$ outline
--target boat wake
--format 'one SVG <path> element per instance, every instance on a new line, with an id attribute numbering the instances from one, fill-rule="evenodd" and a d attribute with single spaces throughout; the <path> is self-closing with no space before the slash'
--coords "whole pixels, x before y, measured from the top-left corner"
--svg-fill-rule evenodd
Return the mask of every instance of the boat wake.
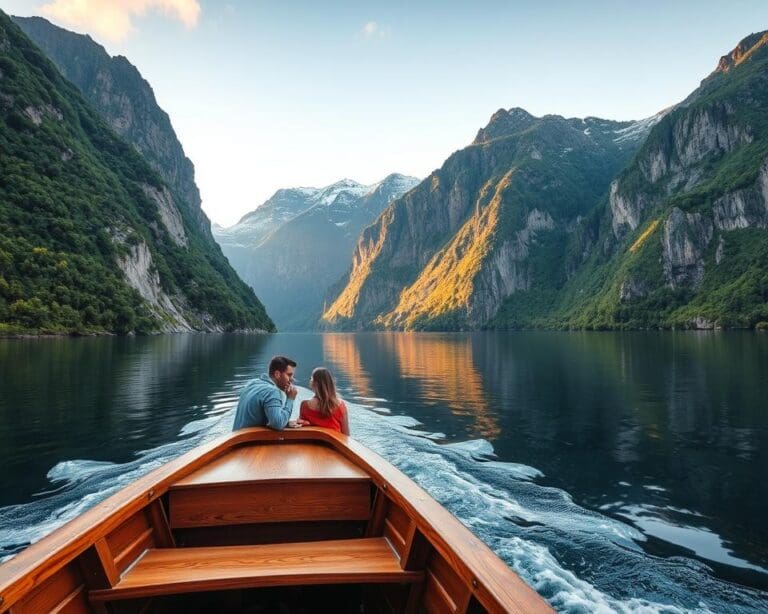
<path id="1" fill-rule="evenodd" d="M 484 439 L 441 445 L 431 434 L 420 431 L 418 422 L 406 417 L 387 417 L 358 405 L 351 410 L 351 423 L 355 437 L 398 467 L 468 526 L 559 611 L 568 612 L 676 613 L 685 612 L 766 612 L 768 594 L 717 579 L 706 565 L 698 561 L 681 557 L 665 558 L 651 556 L 640 547 L 647 537 L 634 526 L 577 505 L 566 492 L 537 483 L 542 474 L 534 467 L 494 460 L 492 444 Z"/>
<path id="2" fill-rule="evenodd" d="M 539 483 L 544 476 L 534 467 L 495 460 L 491 443 L 481 440 L 442 444 L 443 434 L 420 431 L 418 420 L 388 413 L 385 399 L 371 398 L 348 404 L 353 435 L 412 478 L 475 533 L 560 612 L 678 613 L 683 612 L 765 612 L 768 594 L 719 580 L 706 565 L 696 560 L 679 557 L 665 558 L 651 556 L 640 547 L 646 536 L 634 526 L 577 505 L 566 492 Z M 136 453 L 135 460 L 120 464 L 81 460 L 61 461 L 47 473 L 51 487 L 29 503 L 0 508 L 0 560 L 6 559 L 134 480 L 179 455 L 230 430 L 236 398 L 229 392 L 224 402 L 217 402 L 208 417 L 184 425 L 174 442 Z M 310 393 L 302 389 L 299 401 Z"/>

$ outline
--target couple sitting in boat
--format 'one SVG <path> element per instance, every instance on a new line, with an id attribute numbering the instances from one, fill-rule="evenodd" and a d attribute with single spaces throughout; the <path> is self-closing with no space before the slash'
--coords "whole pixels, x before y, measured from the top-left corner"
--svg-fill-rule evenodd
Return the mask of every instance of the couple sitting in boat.
<path id="1" fill-rule="evenodd" d="M 274 356 L 270 362 L 268 372 L 246 383 L 240 395 L 232 430 L 255 426 L 265 426 L 282 431 L 286 426 L 297 427 L 307 425 L 318 426 L 333 429 L 349 436 L 349 430 L 347 409 L 343 401 L 338 398 L 333 378 L 327 369 L 320 367 L 313 370 L 308 384 L 315 394 L 312 398 L 301 403 L 298 421 L 289 420 L 293 410 L 293 404 L 298 392 L 293 383 L 293 374 L 298 363 L 284 356 Z"/>

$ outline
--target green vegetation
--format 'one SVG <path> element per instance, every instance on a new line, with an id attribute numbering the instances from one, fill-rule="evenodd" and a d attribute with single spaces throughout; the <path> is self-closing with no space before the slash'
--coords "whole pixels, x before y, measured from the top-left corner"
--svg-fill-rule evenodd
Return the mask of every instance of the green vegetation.
<path id="1" fill-rule="evenodd" d="M 600 202 L 567 243 L 569 279 L 561 285 L 534 284 L 530 291 L 518 293 L 507 299 L 490 326 L 508 328 L 641 329 L 648 328 L 687 328 L 697 326 L 717 326 L 727 328 L 767 327 L 768 317 L 768 239 L 765 228 L 768 222 L 759 175 L 768 160 L 768 47 L 756 48 L 751 57 L 726 73 L 715 73 L 682 105 L 670 112 L 655 126 L 628 167 L 618 175 L 618 192 L 632 202 L 644 204 L 637 229 L 615 239 L 607 199 Z M 664 270 L 664 254 L 661 241 L 664 224 L 675 207 L 686 214 L 696 214 L 714 229 L 708 243 L 700 229 L 687 229 L 704 248 L 699 257 L 704 269 L 703 279 L 670 285 Z M 718 198 L 739 192 L 749 227 L 722 231 L 715 226 L 714 207 Z M 715 137 L 710 126 L 708 135 L 679 140 L 704 115 L 719 125 L 720 134 L 727 133 L 733 144 L 732 149 L 706 150 L 702 139 Z M 672 169 L 652 182 L 649 176 L 650 160 L 661 157 Z M 699 159 L 681 159 L 681 149 L 703 153 Z M 578 254 L 590 254 L 582 263 Z"/>
<path id="2" fill-rule="evenodd" d="M 170 295 L 182 295 L 191 313 L 206 314 L 208 321 L 225 329 L 259 328 L 272 330 L 273 326 L 253 292 L 239 280 L 217 248 L 208 245 L 190 220 L 185 207 L 180 207 L 189 244 L 184 248 L 174 244 L 162 223 L 156 203 L 146 196 L 142 186 L 164 187 L 159 177 L 133 148 L 115 135 L 34 45 L 0 12 L 0 113 L 0 333 L 37 332 L 72 333 L 107 332 L 151 332 L 161 329 L 161 317 L 151 311 L 136 291 L 126 284 L 117 262 L 141 242 L 147 244 L 163 290 Z"/>

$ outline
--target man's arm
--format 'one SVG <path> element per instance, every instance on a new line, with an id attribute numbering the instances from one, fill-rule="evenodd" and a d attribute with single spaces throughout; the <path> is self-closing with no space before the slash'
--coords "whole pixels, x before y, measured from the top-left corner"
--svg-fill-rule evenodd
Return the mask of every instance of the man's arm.
<path id="1" fill-rule="evenodd" d="M 284 403 L 279 392 L 275 391 L 264 403 L 264 409 L 267 421 L 267 426 L 276 430 L 283 430 L 286 426 L 290 418 L 293 408 L 293 403 L 295 396 L 288 395 Z"/>

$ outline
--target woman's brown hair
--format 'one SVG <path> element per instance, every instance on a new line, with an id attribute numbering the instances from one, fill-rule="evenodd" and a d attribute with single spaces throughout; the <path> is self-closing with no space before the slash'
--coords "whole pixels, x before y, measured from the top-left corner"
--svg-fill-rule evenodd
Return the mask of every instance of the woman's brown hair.
<path id="1" fill-rule="evenodd" d="M 318 401 L 318 410 L 323 417 L 330 417 L 333 410 L 339 403 L 333 378 L 330 372 L 326 369 L 322 367 L 314 369 L 311 376 L 314 384 L 314 389 L 315 395 Z"/>

